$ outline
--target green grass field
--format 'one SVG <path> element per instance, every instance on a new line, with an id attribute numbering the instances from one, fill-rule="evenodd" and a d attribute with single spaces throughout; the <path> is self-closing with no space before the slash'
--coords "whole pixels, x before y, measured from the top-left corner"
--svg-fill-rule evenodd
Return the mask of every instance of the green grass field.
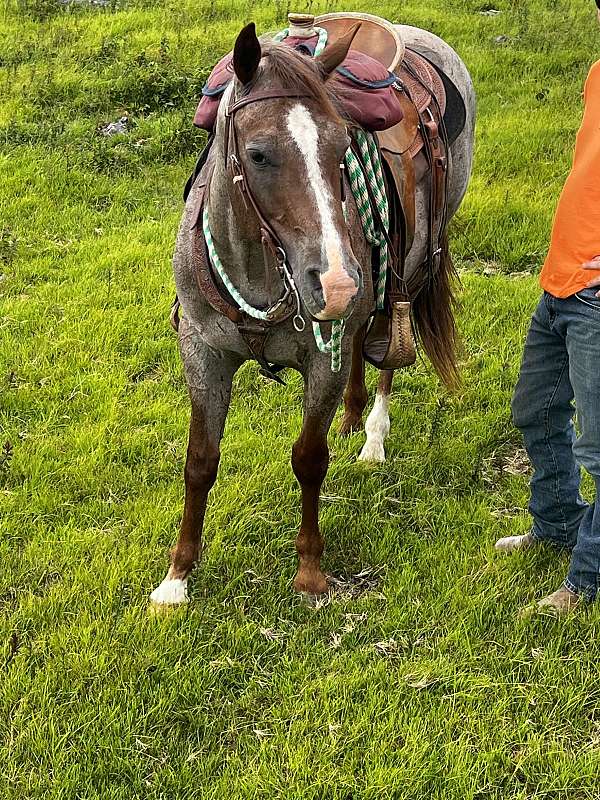
<path id="1" fill-rule="evenodd" d="M 492 551 L 495 537 L 527 530 L 527 475 L 508 409 L 525 331 L 538 294 L 536 272 L 545 251 L 554 204 L 566 173 L 580 116 L 582 82 L 600 47 L 592 0 L 498 0 L 499 16 L 480 14 L 491 6 L 475 0 L 361 3 L 319 0 L 294 9 L 362 9 L 431 29 L 456 47 L 472 71 L 479 99 L 477 159 L 470 192 L 453 227 L 453 247 L 463 278 L 464 387 L 449 396 L 423 364 L 396 376 L 387 464 L 370 470 L 355 461 L 364 438 L 331 439 L 332 463 L 322 496 L 327 569 L 342 586 L 327 606 L 311 609 L 291 592 L 300 497 L 288 461 L 300 420 L 301 379 L 290 374 L 286 389 L 265 384 L 249 363 L 236 382 L 218 479 L 207 514 L 205 558 L 192 580 L 190 606 L 164 619 L 147 615 L 147 595 L 163 577 L 181 513 L 188 403 L 168 312 L 173 293 L 170 258 L 181 207 L 181 187 L 204 140 L 190 122 L 203 79 L 244 22 L 254 18 L 260 30 L 280 29 L 288 9 L 284 2 L 122 0 L 104 7 L 65 7 L 52 0 L 8 0 L 0 18 L 0 798 L 110 800 L 285 798 L 292 800 L 450 800 L 600 797 L 600 612 L 594 608 L 566 621 L 516 619 L 519 607 L 560 585 L 567 558 L 549 550 L 498 560 Z M 108 140 L 96 129 L 126 112 L 134 123 L 130 133 Z"/>

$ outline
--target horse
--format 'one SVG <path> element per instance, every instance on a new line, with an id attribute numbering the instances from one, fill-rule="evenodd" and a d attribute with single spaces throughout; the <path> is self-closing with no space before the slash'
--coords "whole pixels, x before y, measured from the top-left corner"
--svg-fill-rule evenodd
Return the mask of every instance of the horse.
<path id="1" fill-rule="evenodd" d="M 319 529 L 319 495 L 329 465 L 328 432 L 343 396 L 345 411 L 340 431 L 344 435 L 359 428 L 368 399 L 361 345 L 374 305 L 370 244 L 366 241 L 356 203 L 339 168 L 349 144 L 348 121 L 341 117 L 328 79 L 349 53 L 351 36 L 334 43 L 314 59 L 270 40 L 259 40 L 252 23 L 238 34 L 233 53 L 234 76 L 221 102 L 209 156 L 210 184 L 198 177 L 188 197 L 176 241 L 173 263 L 175 282 L 182 312 L 177 338 L 192 408 L 184 473 L 185 497 L 180 532 L 166 577 L 150 595 L 154 608 L 165 609 L 188 601 L 187 579 L 200 557 L 202 532 L 208 496 L 217 476 L 221 443 L 235 372 L 253 355 L 248 338 L 230 318 L 216 310 L 198 288 L 196 235 L 199 213 L 209 227 L 213 248 L 243 300 L 257 309 L 271 306 L 275 294 L 293 290 L 298 307 L 293 319 L 289 316 L 271 329 L 264 350 L 265 362 L 298 370 L 304 381 L 303 424 L 291 454 L 292 468 L 301 489 L 301 525 L 295 543 L 299 562 L 293 585 L 297 592 L 316 597 L 328 592 L 328 583 L 320 565 L 325 543 Z M 466 192 L 471 170 L 476 99 L 468 70 L 456 52 L 435 34 L 402 24 L 396 28 L 408 46 L 416 44 L 448 75 L 460 92 L 467 114 L 463 131 L 449 148 L 447 187 L 448 220 L 456 213 Z M 441 378 L 451 384 L 457 374 L 450 256 L 446 239 L 437 278 L 414 306 L 414 325 L 423 347 Z M 374 406 L 366 422 L 367 439 L 360 456 L 364 460 L 384 459 L 384 439 L 389 431 L 388 411 L 393 372 L 383 371 Z M 416 187 L 416 233 L 406 264 L 407 274 L 419 268 L 425 256 L 429 207 L 427 182 L 421 178 Z M 303 325 L 305 315 L 326 329 L 344 319 L 340 371 L 332 370 L 331 355 L 318 349 L 310 325 Z M 276 237 L 279 270 L 265 251 L 265 225 Z M 239 183 L 247 183 L 248 192 L 240 191 Z"/>

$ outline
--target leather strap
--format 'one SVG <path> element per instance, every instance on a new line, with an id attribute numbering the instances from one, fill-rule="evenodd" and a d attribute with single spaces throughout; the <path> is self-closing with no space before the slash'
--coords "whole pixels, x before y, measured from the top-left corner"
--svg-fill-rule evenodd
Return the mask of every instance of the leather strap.
<path id="1" fill-rule="evenodd" d="M 415 298 L 424 287 L 428 286 L 439 268 L 440 260 L 440 239 L 447 222 L 447 166 L 448 140 L 442 112 L 435 95 L 408 63 L 404 62 L 403 68 L 429 97 L 429 105 L 420 108 L 414 101 L 407 86 L 403 85 L 399 94 L 412 106 L 412 112 L 417 119 L 424 159 L 429 173 L 430 189 L 427 228 L 427 253 L 421 269 L 417 270 L 404 282 L 404 261 L 401 260 L 398 275 L 391 271 L 388 303 L 392 304 L 396 299 Z M 399 183 L 394 161 L 399 158 L 406 144 L 397 133 L 381 132 L 383 154 L 397 187 Z M 406 231 L 404 258 L 410 248 L 414 224 L 410 208 L 406 208 L 406 191 L 400 199 Z M 413 136 L 412 131 L 407 141 Z"/>
<path id="2" fill-rule="evenodd" d="M 415 70 L 405 61 L 405 68 L 411 76 L 430 96 L 430 105 L 419 113 L 419 122 L 424 145 L 424 149 L 430 173 L 430 187 L 428 225 L 427 258 L 425 264 L 425 278 L 416 292 L 417 293 L 430 284 L 439 268 L 440 262 L 440 243 L 441 235 L 447 224 L 447 166 L 448 138 L 442 112 L 435 94 L 421 79 Z"/>
<path id="3" fill-rule="evenodd" d="M 225 316 L 238 325 L 243 319 L 242 313 L 222 296 L 215 282 L 210 265 L 206 244 L 201 230 L 197 228 L 192 232 L 192 261 L 197 284 L 202 295 L 215 311 Z"/>
<path id="4" fill-rule="evenodd" d="M 310 97 L 305 93 L 280 87 L 261 91 L 250 91 L 230 104 L 225 113 L 225 164 L 227 169 L 231 168 L 234 173 L 234 183 L 238 186 L 246 208 L 250 205 L 258 220 L 264 256 L 265 280 L 265 285 L 269 287 L 273 263 L 277 263 L 278 259 L 285 255 L 283 245 L 276 232 L 265 217 L 249 185 L 243 163 L 240 158 L 235 121 L 235 113 L 240 109 L 253 103 L 268 100 L 293 97 L 297 98 Z"/>
<path id="5" fill-rule="evenodd" d="M 273 99 L 288 98 L 307 98 L 311 95 L 295 90 L 286 89 L 282 87 L 278 89 L 268 89 L 261 91 L 251 91 L 234 101 L 226 111 L 226 115 L 231 116 L 238 110 L 245 106 L 256 102 Z"/>

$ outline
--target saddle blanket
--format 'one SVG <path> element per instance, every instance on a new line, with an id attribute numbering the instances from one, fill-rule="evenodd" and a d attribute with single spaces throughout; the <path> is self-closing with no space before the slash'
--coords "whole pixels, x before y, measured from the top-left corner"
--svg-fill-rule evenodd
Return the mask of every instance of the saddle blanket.
<path id="1" fill-rule="evenodd" d="M 399 123 L 403 117 L 401 108 L 397 100 L 395 87 L 396 76 L 390 72 L 378 61 L 366 54 L 351 49 L 343 63 L 337 68 L 335 76 L 331 79 L 333 91 L 340 101 L 343 111 L 347 117 L 366 130 L 371 131 L 385 130 Z M 202 96 L 194 118 L 194 125 L 212 133 L 221 97 L 233 76 L 232 53 L 228 53 L 216 65 L 202 91 Z M 307 38 L 287 37 L 282 43 L 312 55 L 317 42 L 317 37 Z"/>

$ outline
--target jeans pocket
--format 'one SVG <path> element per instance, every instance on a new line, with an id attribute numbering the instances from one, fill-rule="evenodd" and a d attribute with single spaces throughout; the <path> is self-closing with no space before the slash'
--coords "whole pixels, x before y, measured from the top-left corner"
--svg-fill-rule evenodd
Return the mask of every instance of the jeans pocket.
<path id="1" fill-rule="evenodd" d="M 596 292 L 600 292 L 600 286 L 595 288 L 585 288 L 576 293 L 575 296 L 578 301 L 595 310 L 600 314 L 600 298 L 596 296 Z"/>

